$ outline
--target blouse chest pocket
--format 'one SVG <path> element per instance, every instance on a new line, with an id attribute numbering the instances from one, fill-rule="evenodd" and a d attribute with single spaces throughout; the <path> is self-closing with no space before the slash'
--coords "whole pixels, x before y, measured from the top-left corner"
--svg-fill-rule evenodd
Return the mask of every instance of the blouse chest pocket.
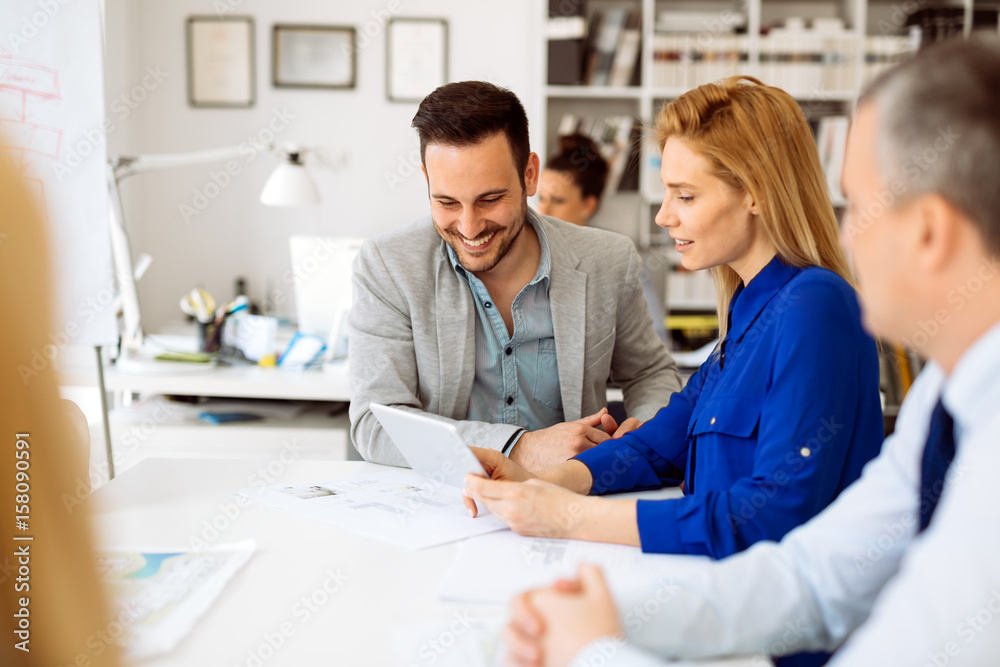
<path id="1" fill-rule="evenodd" d="M 722 397 L 714 397 L 709 400 L 693 421 L 690 430 L 690 436 L 701 436 L 712 434 L 737 438 L 755 438 L 761 414 L 762 400 L 756 397 L 731 395 Z"/>
<path id="2" fill-rule="evenodd" d="M 762 404 L 761 399 L 745 396 L 728 396 L 710 399 L 694 420 L 690 428 L 691 448 L 691 463 L 689 467 L 689 492 L 693 493 L 728 489 L 736 480 L 753 474 Z"/>

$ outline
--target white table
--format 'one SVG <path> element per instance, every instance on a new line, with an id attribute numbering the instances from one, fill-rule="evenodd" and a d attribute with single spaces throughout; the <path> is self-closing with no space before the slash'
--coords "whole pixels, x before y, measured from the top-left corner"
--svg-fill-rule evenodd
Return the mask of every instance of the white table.
<path id="1" fill-rule="evenodd" d="M 250 651 L 255 651 L 286 622 L 295 632 L 263 663 L 264 667 L 330 665 L 355 667 L 398 665 L 390 627 L 394 622 L 436 619 L 446 622 L 462 611 L 482 620 L 503 618 L 504 609 L 437 602 L 435 590 L 457 553 L 457 543 L 413 552 L 394 548 L 336 528 L 253 503 L 240 509 L 231 493 L 254 483 L 254 476 L 271 466 L 268 484 L 323 480 L 380 470 L 382 466 L 362 462 L 294 461 L 286 465 L 276 461 L 261 461 L 147 459 L 94 493 L 98 542 L 103 547 L 190 548 L 192 538 L 205 538 L 206 525 L 216 522 L 222 529 L 214 544 L 254 538 L 258 551 L 233 579 L 196 628 L 171 655 L 143 663 L 149 667 L 247 665 Z M 328 570 L 347 577 L 345 584 L 304 620 L 292 611 L 298 601 L 315 593 L 329 577 Z M 750 665 L 749 659 L 723 663 L 732 666 Z"/>

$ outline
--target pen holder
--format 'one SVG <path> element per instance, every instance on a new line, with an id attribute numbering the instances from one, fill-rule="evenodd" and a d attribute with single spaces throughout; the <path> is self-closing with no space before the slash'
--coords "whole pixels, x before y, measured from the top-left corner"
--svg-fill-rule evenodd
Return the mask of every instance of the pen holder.
<path id="1" fill-rule="evenodd" d="M 204 322 L 198 321 L 198 329 L 199 351 L 207 353 L 213 353 L 218 351 L 220 346 L 218 332 L 221 326 L 213 322 Z"/>

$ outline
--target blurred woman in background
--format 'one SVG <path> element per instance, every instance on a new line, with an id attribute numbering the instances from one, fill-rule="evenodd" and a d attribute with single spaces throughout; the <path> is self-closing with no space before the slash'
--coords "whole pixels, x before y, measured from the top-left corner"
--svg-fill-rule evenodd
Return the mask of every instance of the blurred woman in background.
<path id="1" fill-rule="evenodd" d="M 539 177 L 537 209 L 539 213 L 581 226 L 586 226 L 599 208 L 606 185 L 610 167 L 595 142 L 585 135 L 577 133 L 559 137 L 558 152 L 550 157 Z M 663 341 L 667 342 L 665 323 L 664 295 L 653 286 L 648 269 L 640 272 L 644 297 L 647 302 L 654 329 Z M 620 412 L 615 417 L 620 422 L 624 413 Z"/>

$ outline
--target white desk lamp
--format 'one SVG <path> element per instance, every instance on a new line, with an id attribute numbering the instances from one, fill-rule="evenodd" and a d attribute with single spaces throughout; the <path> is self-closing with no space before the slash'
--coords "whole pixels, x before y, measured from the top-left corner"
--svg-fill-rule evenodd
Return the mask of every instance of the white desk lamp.
<path id="1" fill-rule="evenodd" d="M 148 256 L 140 257 L 138 275 L 132 258 L 119 187 L 120 182 L 129 176 L 145 172 L 228 160 L 243 156 L 240 146 L 187 153 L 134 156 L 120 156 L 109 160 L 107 174 L 110 199 L 109 218 L 113 254 L 123 315 L 122 352 L 118 364 L 119 371 L 151 374 L 204 372 L 207 368 L 200 364 L 153 362 L 139 354 L 143 341 L 141 314 L 135 283 L 150 262 Z M 260 196 L 261 203 L 271 206 L 296 206 L 313 205 L 320 202 L 319 192 L 304 163 L 306 150 L 296 145 L 269 145 L 269 149 L 279 157 L 280 163 L 269 178 Z"/>

